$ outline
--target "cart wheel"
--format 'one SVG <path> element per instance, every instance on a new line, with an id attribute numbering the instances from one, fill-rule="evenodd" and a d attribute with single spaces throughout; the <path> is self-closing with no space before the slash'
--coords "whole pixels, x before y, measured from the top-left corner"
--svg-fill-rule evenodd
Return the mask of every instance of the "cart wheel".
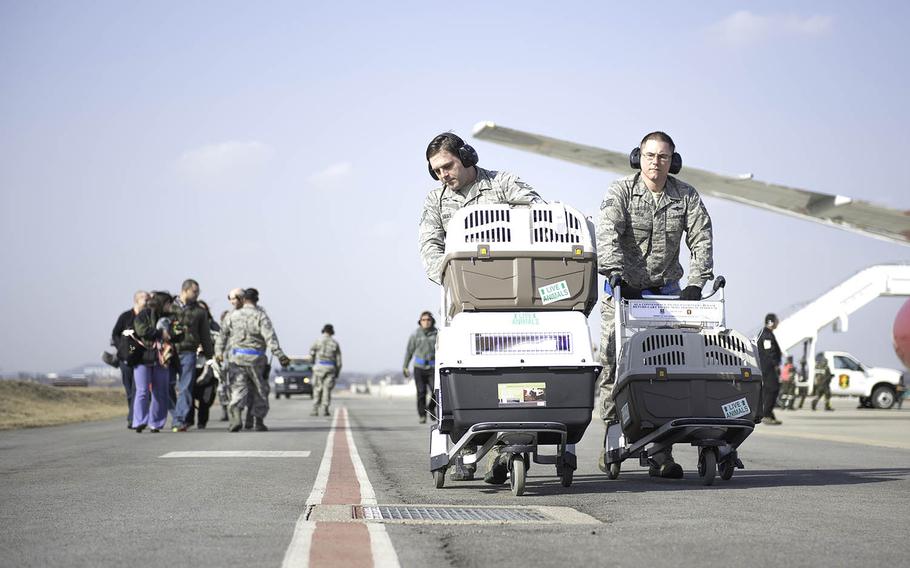
<path id="1" fill-rule="evenodd" d="M 560 477 L 561 483 L 563 487 L 569 487 L 572 485 L 574 474 L 574 470 L 567 465 L 563 467 L 562 473 Z"/>
<path id="2" fill-rule="evenodd" d="M 513 454 L 511 458 L 510 487 L 515 496 L 520 496 L 524 493 L 525 487 L 526 473 L 524 457 L 520 454 Z"/>
<path id="3" fill-rule="evenodd" d="M 446 468 L 441 468 L 443 469 L 433 470 L 433 476 L 434 480 L 436 489 L 440 489 L 444 487 L 445 482 Z"/>
<path id="4" fill-rule="evenodd" d="M 702 453 L 699 465 L 699 474 L 702 476 L 704 485 L 709 486 L 713 484 L 717 471 L 717 461 L 716 454 L 713 448 L 707 448 L 702 451 Z"/>
<path id="5" fill-rule="evenodd" d="M 723 463 L 719 465 L 720 475 L 722 480 L 726 481 L 730 480 L 733 476 L 734 472 L 736 468 L 734 461 L 728 460 Z"/>
<path id="6" fill-rule="evenodd" d="M 614 480 L 618 478 L 620 474 L 621 466 L 621 462 L 614 462 L 609 464 L 607 475 L 609 479 Z"/>

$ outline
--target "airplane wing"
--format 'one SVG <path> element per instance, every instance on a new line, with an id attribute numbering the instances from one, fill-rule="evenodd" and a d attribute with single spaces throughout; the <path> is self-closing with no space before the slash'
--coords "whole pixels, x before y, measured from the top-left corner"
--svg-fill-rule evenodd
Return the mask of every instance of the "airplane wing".
<path id="1" fill-rule="evenodd" d="M 883 240 L 910 246 L 910 210 L 903 211 L 843 196 L 815 192 L 754 180 L 750 174 L 736 177 L 725 176 L 705 170 L 684 166 L 676 177 L 694 186 L 701 194 L 728 200 L 852 231 Z M 625 174 L 633 172 L 629 165 L 628 154 L 566 141 L 504 127 L 491 122 L 481 122 L 474 127 L 474 136 L 479 139 L 584 165 Z"/>

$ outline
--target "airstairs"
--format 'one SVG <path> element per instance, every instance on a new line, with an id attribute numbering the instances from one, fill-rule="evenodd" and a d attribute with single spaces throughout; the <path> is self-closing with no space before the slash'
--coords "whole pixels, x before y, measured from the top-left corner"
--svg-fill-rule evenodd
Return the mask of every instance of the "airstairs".
<path id="1" fill-rule="evenodd" d="M 814 377 L 814 355 L 819 331 L 831 323 L 835 332 L 844 332 L 848 330 L 849 316 L 876 298 L 884 296 L 910 296 L 910 264 L 874 265 L 859 272 L 786 318 L 782 320 L 774 333 L 782 350 L 786 352 L 801 344 L 803 345 L 803 357 L 805 363 L 798 385 L 812 387 L 810 378 Z"/>

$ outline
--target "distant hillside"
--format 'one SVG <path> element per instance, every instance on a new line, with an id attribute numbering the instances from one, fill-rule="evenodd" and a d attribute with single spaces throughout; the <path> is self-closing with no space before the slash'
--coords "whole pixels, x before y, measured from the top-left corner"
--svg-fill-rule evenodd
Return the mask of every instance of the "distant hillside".
<path id="1" fill-rule="evenodd" d="M 36 383 L 13 380 L 0 381 L 0 430 L 55 425 L 87 421 L 109 419 L 119 416 L 126 417 L 126 407 L 125 396 L 122 388 L 68 388 L 54 387 Z"/>

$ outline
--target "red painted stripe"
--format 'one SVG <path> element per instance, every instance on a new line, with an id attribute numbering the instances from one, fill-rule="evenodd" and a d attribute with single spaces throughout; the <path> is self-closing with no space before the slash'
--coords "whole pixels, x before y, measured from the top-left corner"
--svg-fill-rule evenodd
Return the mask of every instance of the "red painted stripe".
<path id="1" fill-rule="evenodd" d="M 334 441 L 332 461 L 328 482 L 322 503 L 326 505 L 359 504 L 361 498 L 359 482 L 355 472 L 347 439 L 347 414 L 345 410 L 339 417 Z"/>
<path id="2" fill-rule="evenodd" d="M 361 522 L 317 522 L 312 539 L 309 562 L 312 567 L 335 567 L 339 566 L 372 568 L 373 564 L 370 536 L 366 525 Z M 347 428 L 347 413 L 343 410 L 338 419 L 334 440 L 332 460 L 328 482 L 322 502 L 323 505 L 351 505 L 361 503 L 360 485 L 354 469 L 346 434 Z"/>
<path id="3" fill-rule="evenodd" d="M 310 551 L 309 566 L 319 568 L 323 567 L 330 568 L 344 567 L 349 568 L 373 568 L 373 563 L 371 545 L 368 529 L 364 523 L 326 522 L 317 522 Z"/>

